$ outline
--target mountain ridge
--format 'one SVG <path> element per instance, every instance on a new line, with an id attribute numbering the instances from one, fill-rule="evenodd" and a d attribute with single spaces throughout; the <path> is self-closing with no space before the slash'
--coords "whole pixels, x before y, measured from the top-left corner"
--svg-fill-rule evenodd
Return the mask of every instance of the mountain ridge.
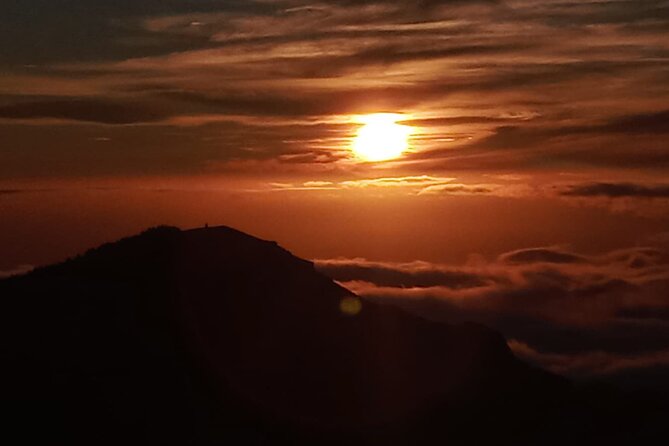
<path id="1" fill-rule="evenodd" d="M 2 352 L 11 378 L 9 405 L 16 407 L 16 427 L 37 418 L 73 445 L 90 441 L 109 445 L 131 436 L 153 444 L 205 443 L 253 438 L 256 444 L 367 444 L 417 444 L 434 434 L 469 440 L 496 434 L 516 444 L 541 433 L 519 433 L 528 422 L 552 424 L 555 414 L 565 409 L 572 388 L 564 379 L 526 365 L 513 356 L 501 334 L 474 323 L 455 326 L 428 321 L 397 308 L 363 300 L 315 270 L 313 263 L 296 257 L 276 244 L 224 226 L 186 230 L 163 226 L 95 248 L 59 264 L 36 269 L 30 273 L 0 281 L 0 292 L 10 297 L 2 301 Z M 476 422 L 485 422 L 493 429 L 489 432 L 475 430 Z M 345 299 L 357 299 L 352 311 L 341 304 Z"/>

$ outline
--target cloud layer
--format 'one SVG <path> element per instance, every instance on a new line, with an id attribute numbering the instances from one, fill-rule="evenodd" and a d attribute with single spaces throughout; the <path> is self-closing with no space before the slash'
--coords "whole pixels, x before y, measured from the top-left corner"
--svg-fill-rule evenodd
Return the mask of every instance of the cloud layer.
<path id="1" fill-rule="evenodd" d="M 475 257 L 467 264 L 459 266 L 415 262 L 405 263 L 373 262 L 362 259 L 319 260 L 315 263 L 321 271 L 363 296 L 396 304 L 429 318 L 454 322 L 472 320 L 491 325 L 501 330 L 510 340 L 510 344 L 519 355 L 555 371 L 581 377 L 617 373 L 632 368 L 669 365 L 669 253 L 664 249 L 653 247 L 638 247 L 614 251 L 596 256 L 580 254 L 554 247 L 519 250 L 503 254 L 491 262 Z"/>
<path id="2" fill-rule="evenodd" d="M 347 148 L 357 128 L 350 115 L 386 111 L 406 114 L 406 123 L 416 127 L 411 150 L 395 167 L 397 176 L 471 170 L 527 171 L 602 168 L 620 170 L 634 168 L 657 172 L 669 163 L 667 148 L 667 72 L 669 15 L 666 1 L 609 0 L 594 2 L 539 0 L 423 1 L 395 2 L 385 0 L 302 2 L 293 0 L 230 2 L 226 1 L 108 2 L 67 1 L 67 8 L 40 0 L 0 5 L 3 76 L 0 80 L 0 126 L 12 130 L 3 146 L 12 147 L 12 154 L 0 158 L 0 176 L 45 175 L 38 162 L 49 137 L 27 136 L 15 127 L 40 126 L 45 134 L 65 132 L 75 142 L 92 126 L 105 134 L 109 144 L 51 150 L 59 165 L 68 166 L 71 150 L 99 152 L 112 163 L 85 162 L 80 170 L 114 174 L 208 172 L 214 165 L 224 172 L 229 164 L 253 172 L 260 163 L 290 173 L 296 159 L 311 167 L 350 171 L 352 162 Z M 192 158 L 180 172 L 180 162 L 145 164 L 142 159 L 161 160 L 164 151 L 170 156 L 187 146 Z M 155 147 L 144 141 L 160 138 L 167 130 L 181 135 Z M 73 172 L 53 168 L 48 174 L 67 176 Z M 128 138 L 127 126 L 142 126 Z"/>

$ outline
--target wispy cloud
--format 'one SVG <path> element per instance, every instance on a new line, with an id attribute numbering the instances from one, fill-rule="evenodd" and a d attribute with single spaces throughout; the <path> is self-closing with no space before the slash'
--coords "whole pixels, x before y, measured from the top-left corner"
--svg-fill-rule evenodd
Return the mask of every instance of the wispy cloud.
<path id="1" fill-rule="evenodd" d="M 25 274 L 33 270 L 34 267 L 30 265 L 20 265 L 10 270 L 0 271 L 0 279 L 4 279 L 9 277 L 21 275 Z"/>
<path id="2" fill-rule="evenodd" d="M 301 183 L 269 183 L 270 190 L 292 191 L 317 190 L 366 191 L 379 192 L 386 191 L 426 197 L 433 197 L 453 195 L 458 196 L 473 196 L 477 195 L 503 197 L 529 197 L 536 196 L 540 193 L 536 188 L 523 184 L 514 184 L 507 179 L 499 183 L 464 183 L 453 177 L 443 177 L 427 175 L 417 175 L 413 176 L 364 178 L 340 181 L 308 181 Z"/>
<path id="3" fill-rule="evenodd" d="M 67 11 L 41 0 L 30 14 L 17 13 L 28 7 L 6 2 L 0 8 L 6 20 L 0 35 L 9 44 L 0 55 L 6 74 L 0 81 L 0 124 L 17 126 L 29 123 L 58 133 L 54 126 L 67 126 L 74 140 L 83 126 L 113 126 L 106 134 L 113 140 L 104 156 L 120 175 L 141 171 L 124 153 L 123 146 L 154 160 L 158 156 L 146 141 L 161 138 L 167 129 L 190 133 L 186 144 L 195 161 L 183 165 L 189 173 L 206 171 L 211 165 L 248 160 L 282 160 L 274 166 L 290 171 L 286 156 L 302 157 L 304 164 L 319 165 L 324 159 L 345 169 L 352 160 L 345 154 L 356 127 L 345 121 L 348 115 L 383 111 L 408 112 L 407 124 L 416 127 L 411 148 L 402 161 L 433 176 L 458 170 L 557 170 L 570 166 L 621 169 L 658 169 L 668 165 L 667 138 L 667 5 L 660 0 L 587 2 L 538 0 L 476 1 L 339 1 L 308 4 L 288 0 L 236 2 L 113 2 L 91 11 L 83 0 L 71 1 Z M 40 145 L 48 144 L 46 136 L 38 143 L 15 133 L 9 143 L 25 149 L 4 163 L 25 176 L 33 175 Z M 196 142 L 218 132 L 222 141 L 216 146 Z M 125 137 L 127 126 L 143 125 L 142 136 Z M 416 171 L 397 163 L 395 176 L 405 176 Z M 83 168 L 103 170 L 90 159 Z M 46 31 L 50 38 L 36 39 Z"/>
<path id="4" fill-rule="evenodd" d="M 454 178 L 437 177 L 426 175 L 420 176 L 390 177 L 367 179 L 363 179 L 344 181 L 339 184 L 343 187 L 359 188 L 378 187 L 418 187 L 423 188 L 436 185 L 446 184 L 454 180 Z"/>
<path id="5" fill-rule="evenodd" d="M 619 198 L 628 197 L 669 199 L 669 185 L 663 184 L 653 185 L 629 183 L 603 183 L 589 183 L 566 186 L 560 193 L 565 196 L 576 197 L 596 197 Z"/>
<path id="6" fill-rule="evenodd" d="M 299 184 L 291 183 L 269 183 L 271 190 L 289 191 L 352 190 L 362 191 L 367 190 L 392 190 L 415 195 L 485 195 L 508 196 L 521 195 L 528 192 L 525 187 L 512 185 L 490 184 L 467 184 L 455 182 L 456 178 L 425 175 L 418 176 L 386 177 L 356 179 L 336 182 L 330 181 L 307 181 Z"/>
<path id="7" fill-rule="evenodd" d="M 669 186 L 665 183 L 606 182 L 587 182 L 567 184 L 556 184 L 546 189 L 562 199 L 573 202 L 581 206 L 591 206 L 608 209 L 614 212 L 631 212 L 650 217 L 664 216 L 669 215 Z"/>
<path id="8" fill-rule="evenodd" d="M 159 109 L 158 107 L 144 106 L 135 102 L 126 101 L 122 102 L 106 99 L 75 98 L 77 99 L 55 99 L 36 102 L 22 102 L 0 106 L 0 118 L 21 120 L 51 118 L 69 121 L 76 121 L 106 124 L 125 124 L 161 121 L 172 115 L 168 111 Z"/>

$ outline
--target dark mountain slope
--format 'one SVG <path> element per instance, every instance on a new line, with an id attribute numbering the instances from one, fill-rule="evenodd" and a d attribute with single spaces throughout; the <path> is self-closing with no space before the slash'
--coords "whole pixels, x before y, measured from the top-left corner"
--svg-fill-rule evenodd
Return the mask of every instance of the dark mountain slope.
<path id="1" fill-rule="evenodd" d="M 315 271 L 311 263 L 295 257 L 272 242 L 263 241 L 226 227 L 182 231 L 164 226 L 93 250 L 72 260 L 0 282 L 4 406 L 13 414 L 6 423 L 28 440 L 45 435 L 55 443 L 246 444 L 348 444 L 359 443 L 416 444 L 436 436 L 458 443 L 495 438 L 497 444 L 568 438 L 566 432 L 590 436 L 601 421 L 586 407 L 576 421 L 568 415 L 576 402 L 565 380 L 520 363 L 511 353 L 501 335 L 478 325 L 449 326 L 423 320 L 392 307 L 362 301 Z"/>
<path id="2" fill-rule="evenodd" d="M 273 243 L 247 238 L 225 229 L 206 229 L 186 232 L 179 266 L 179 294 L 182 299 L 182 311 L 189 316 L 190 326 L 201 340 L 197 344 L 206 348 L 206 356 L 234 388 L 250 400 L 272 413 L 319 424 L 355 424 L 383 421 L 406 415 L 463 388 L 470 394 L 489 385 L 496 388 L 513 385 L 516 379 L 530 386 L 535 380 L 558 381 L 518 363 L 511 354 L 501 336 L 482 327 L 472 326 L 453 327 L 433 323 L 409 315 L 396 308 L 361 302 L 360 312 L 355 315 L 344 313 L 340 307 L 354 296 L 315 271 L 311 263 L 296 258 Z M 204 264 L 194 259 L 213 259 Z M 485 366 L 497 367 L 494 373 Z"/>

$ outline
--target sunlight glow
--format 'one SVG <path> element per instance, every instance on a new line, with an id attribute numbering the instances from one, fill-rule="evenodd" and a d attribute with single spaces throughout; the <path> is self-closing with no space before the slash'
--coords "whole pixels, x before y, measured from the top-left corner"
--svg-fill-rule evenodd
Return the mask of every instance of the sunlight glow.
<path id="1" fill-rule="evenodd" d="M 360 121 L 364 124 L 359 130 L 357 135 L 352 145 L 352 151 L 358 157 L 366 161 L 381 161 L 393 159 L 398 157 L 409 148 L 409 137 L 413 131 L 410 126 L 401 125 L 396 123 L 401 119 L 405 119 L 404 115 L 388 113 L 379 113 L 360 117 Z"/>

